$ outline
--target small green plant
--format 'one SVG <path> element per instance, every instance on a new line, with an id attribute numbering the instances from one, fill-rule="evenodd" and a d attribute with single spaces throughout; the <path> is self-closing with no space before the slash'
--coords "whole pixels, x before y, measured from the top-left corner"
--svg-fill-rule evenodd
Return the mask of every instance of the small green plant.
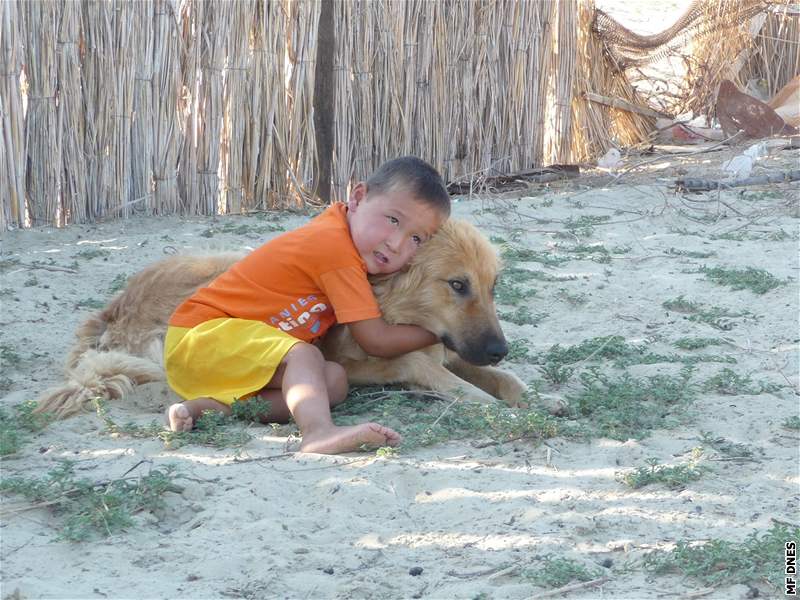
<path id="1" fill-rule="evenodd" d="M 547 363 L 544 365 L 539 367 L 539 371 L 544 379 L 554 385 L 559 386 L 567 382 L 571 378 L 575 371 L 576 370 L 572 367 L 557 363 Z"/>
<path id="2" fill-rule="evenodd" d="M 85 260 L 89 260 L 100 257 L 105 258 L 109 257 L 111 253 L 107 250 L 102 248 L 86 248 L 81 250 L 75 254 L 75 258 L 80 258 Z"/>
<path id="3" fill-rule="evenodd" d="M 635 470 L 617 474 L 617 480 L 634 489 L 657 483 L 663 484 L 670 489 L 683 490 L 689 482 L 700 479 L 707 468 L 698 464 L 696 459 L 685 465 L 667 466 L 660 464 L 657 458 L 650 458 L 645 461 L 647 466 L 639 467 Z"/>
<path id="4" fill-rule="evenodd" d="M 15 348 L 6 344 L 0 344 L 0 366 L 4 369 L 12 369 L 18 366 L 22 360 L 21 356 L 17 353 Z"/>
<path id="5" fill-rule="evenodd" d="M 524 302 L 530 297 L 535 295 L 535 291 L 528 290 L 516 284 L 502 274 L 494 289 L 494 294 L 496 299 L 499 304 L 514 306 Z"/>
<path id="6" fill-rule="evenodd" d="M 12 407 L 11 412 L 4 408 L 0 408 L 0 456 L 6 456 L 16 453 L 27 441 L 31 435 L 40 431 L 48 426 L 53 420 L 53 416 L 46 413 L 33 413 L 37 405 L 33 400 Z"/>
<path id="7" fill-rule="evenodd" d="M 703 431 L 701 434 L 701 441 L 704 446 L 709 447 L 713 449 L 728 459 L 749 459 L 753 456 L 753 452 L 749 446 L 745 444 L 735 443 L 723 437 L 714 436 L 711 432 Z"/>
<path id="8" fill-rule="evenodd" d="M 613 379 L 601 372 L 598 367 L 591 367 L 580 374 L 582 389 L 576 394 L 567 396 L 570 417 L 583 420 L 588 433 L 619 440 L 642 439 L 653 429 L 674 427 L 679 423 L 686 406 L 693 401 L 696 394 L 696 386 L 690 382 L 692 371 L 691 367 L 684 367 L 678 376 L 657 375 L 642 379 L 636 378 L 626 372 L 619 378 Z"/>
<path id="9" fill-rule="evenodd" d="M 692 251 L 682 250 L 672 247 L 665 252 L 665 253 L 672 256 L 684 256 L 690 258 L 696 258 L 700 259 L 705 258 L 709 258 L 717 254 L 713 251 Z"/>
<path id="10" fill-rule="evenodd" d="M 75 308 L 87 308 L 93 310 L 98 310 L 104 307 L 106 303 L 103 301 L 92 298 L 88 298 L 80 301 L 76 303 Z"/>
<path id="11" fill-rule="evenodd" d="M 525 307 L 520 306 L 513 312 L 504 312 L 499 315 L 501 319 L 518 325 L 537 325 L 548 316 L 548 313 L 537 313 L 533 314 Z"/>
<path id="12" fill-rule="evenodd" d="M 607 215 L 582 215 L 576 219 L 569 217 L 564 223 L 564 228 L 573 233 L 582 237 L 590 237 L 594 232 L 595 226 L 605 223 L 611 219 L 611 217 Z"/>
<path id="13" fill-rule="evenodd" d="M 524 340 L 514 340 L 509 343 L 509 351 L 505 359 L 512 362 L 529 362 L 530 358 L 528 346 Z"/>
<path id="14" fill-rule="evenodd" d="M 154 439 L 160 439 L 168 449 L 175 449 L 190 444 L 220 448 L 234 448 L 239 450 L 253 438 L 241 428 L 233 429 L 227 426 L 234 424 L 234 418 L 214 411 L 206 411 L 197 421 L 193 430 L 185 432 L 174 432 L 166 428 L 164 424 L 154 421 L 147 425 L 140 425 L 130 422 L 119 425 L 108 414 L 105 402 L 100 399 L 94 400 L 98 416 L 104 421 L 108 433 L 136 438 Z"/>
<path id="15" fill-rule="evenodd" d="M 696 350 L 705 348 L 714 345 L 721 345 L 725 343 L 717 338 L 691 337 L 683 337 L 685 338 L 680 338 L 673 343 L 675 347 L 685 350 Z"/>
<path id="16" fill-rule="evenodd" d="M 63 529 L 59 537 L 74 542 L 109 536 L 134 524 L 133 515 L 144 510 L 154 511 L 164 506 L 163 495 L 167 492 L 179 492 L 183 490 L 173 482 L 173 472 L 171 468 L 151 470 L 146 476 L 125 478 L 103 481 L 92 481 L 76 478 L 73 465 L 70 461 L 63 461 L 44 478 L 5 477 L 0 483 L 0 491 L 23 496 L 30 501 L 48 506 L 63 518 Z"/>
<path id="17" fill-rule="evenodd" d="M 729 368 L 724 368 L 716 375 L 705 381 L 704 390 L 718 393 L 724 395 L 755 395 L 777 391 L 781 386 L 776 385 L 763 382 L 756 383 L 748 376 L 741 376 Z"/>
<path id="18" fill-rule="evenodd" d="M 580 244 L 572 246 L 564 246 L 558 245 L 557 249 L 565 253 L 577 255 L 577 257 L 583 260 L 590 260 L 602 264 L 607 264 L 611 262 L 611 254 L 607 248 L 600 243 L 596 244 Z"/>
<path id="19" fill-rule="evenodd" d="M 600 577 L 603 572 L 599 569 L 589 569 L 575 560 L 564 558 L 558 558 L 548 554 L 542 561 L 541 566 L 535 569 L 527 569 L 523 571 L 523 576 L 537 587 L 548 588 L 560 588 L 572 582 L 585 582 Z"/>
<path id="20" fill-rule="evenodd" d="M 695 579 L 708 586 L 768 583 L 775 591 L 782 591 L 784 580 L 784 545 L 787 541 L 800 539 L 800 527 L 776 522 L 769 530 L 762 532 L 754 531 L 741 542 L 734 542 L 716 539 L 703 542 L 679 541 L 674 549 L 668 552 L 654 551 L 644 557 L 643 565 L 646 570 L 655 574 L 676 573 Z"/>
<path id="21" fill-rule="evenodd" d="M 796 430 L 800 430 L 800 416 L 795 415 L 786 419 L 782 424 L 784 428 Z"/>
<path id="22" fill-rule="evenodd" d="M 23 285 L 26 287 L 33 287 L 39 285 L 39 281 L 38 280 L 34 275 L 30 275 L 24 282 Z"/>
<path id="23" fill-rule="evenodd" d="M 570 261 L 570 257 L 558 256 L 550 252 L 542 251 L 537 251 L 508 244 L 503 247 L 501 254 L 503 259 L 509 262 L 537 262 L 549 266 L 557 266 Z"/>
<path id="24" fill-rule="evenodd" d="M 586 304 L 588 301 L 588 295 L 585 293 L 573 293 L 569 292 L 566 288 L 560 288 L 556 294 L 557 297 L 565 301 L 573 306 L 578 306 Z"/>
<path id="25" fill-rule="evenodd" d="M 689 315 L 688 320 L 695 322 L 703 322 L 717 329 L 728 331 L 736 324 L 730 320 L 737 318 L 746 317 L 755 318 L 755 315 L 747 311 L 735 313 L 723 308 L 716 306 L 707 307 L 697 302 L 686 300 L 682 294 L 678 298 L 663 302 L 662 305 L 666 310 L 687 314 Z"/>
<path id="26" fill-rule="evenodd" d="M 532 410 L 520 408 L 509 408 L 500 404 L 484 405 L 463 400 L 426 396 L 422 393 L 382 390 L 377 392 L 361 389 L 350 397 L 347 402 L 337 407 L 333 414 L 335 422 L 345 424 L 361 422 L 365 419 L 376 420 L 401 432 L 404 439 L 398 451 L 411 449 L 457 439 L 490 439 L 492 443 L 501 443 L 512 440 L 550 438 L 558 433 L 556 421 L 548 415 Z M 381 455 L 392 456 L 384 451 Z"/>
<path id="27" fill-rule="evenodd" d="M 703 267 L 700 271 L 705 274 L 708 279 L 715 283 L 728 286 L 735 290 L 749 289 L 756 294 L 763 294 L 787 283 L 778 279 L 765 270 L 750 267 L 743 269 L 736 269 L 720 267 L 709 268 Z"/>
<path id="28" fill-rule="evenodd" d="M 114 294 L 120 291 L 126 287 L 128 279 L 127 275 L 120 273 L 113 279 L 108 290 L 109 294 Z"/>

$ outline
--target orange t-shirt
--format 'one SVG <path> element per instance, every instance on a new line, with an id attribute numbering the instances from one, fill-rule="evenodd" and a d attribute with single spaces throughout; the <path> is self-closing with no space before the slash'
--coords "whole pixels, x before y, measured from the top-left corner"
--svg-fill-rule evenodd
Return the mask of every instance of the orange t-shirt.
<path id="1" fill-rule="evenodd" d="M 380 317 L 381 312 L 367 278 L 366 265 L 352 242 L 346 217 L 346 205 L 337 202 L 305 226 L 279 236 L 260 246 L 181 304 L 168 321 L 171 326 L 192 327 L 215 318 L 228 317 L 262 321 L 304 341 L 312 341 L 321 336 L 336 322 L 344 323 Z"/>

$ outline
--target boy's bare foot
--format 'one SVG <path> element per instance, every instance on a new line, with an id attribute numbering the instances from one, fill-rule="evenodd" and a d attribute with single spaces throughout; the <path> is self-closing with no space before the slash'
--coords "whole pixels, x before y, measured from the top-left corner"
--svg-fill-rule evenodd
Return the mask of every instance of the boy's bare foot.
<path id="1" fill-rule="evenodd" d="M 168 408 L 167 413 L 167 418 L 171 431 L 177 432 L 188 431 L 192 430 L 194 423 L 188 408 L 181 403 L 175 403 Z"/>
<path id="2" fill-rule="evenodd" d="M 396 446 L 403 440 L 401 435 L 389 428 L 376 423 L 366 423 L 358 425 L 345 427 L 333 426 L 332 428 L 314 432 L 304 435 L 300 447 L 301 452 L 329 454 L 335 454 L 359 450 L 364 445 L 377 447 L 386 446 Z"/>

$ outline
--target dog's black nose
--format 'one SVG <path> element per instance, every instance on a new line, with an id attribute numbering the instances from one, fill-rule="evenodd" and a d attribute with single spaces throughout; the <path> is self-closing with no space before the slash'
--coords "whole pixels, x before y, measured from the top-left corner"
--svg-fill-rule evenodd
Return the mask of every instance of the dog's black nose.
<path id="1" fill-rule="evenodd" d="M 487 344 L 486 351 L 488 357 L 491 363 L 499 363 L 508 353 L 508 344 L 503 340 L 498 339 Z"/>

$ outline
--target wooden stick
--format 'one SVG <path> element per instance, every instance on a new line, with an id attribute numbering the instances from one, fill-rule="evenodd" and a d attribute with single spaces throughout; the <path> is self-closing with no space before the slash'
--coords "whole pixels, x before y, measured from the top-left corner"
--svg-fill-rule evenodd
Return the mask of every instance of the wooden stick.
<path id="1" fill-rule="evenodd" d="M 698 179 L 680 179 L 675 181 L 675 187 L 677 191 L 692 192 L 718 190 L 753 185 L 762 185 L 772 183 L 777 183 L 790 182 L 800 180 L 800 168 L 788 171 L 774 174 L 751 177 L 743 179 L 728 181 L 729 182 Z"/>
<path id="2" fill-rule="evenodd" d="M 589 587 L 595 587 L 603 584 L 609 581 L 610 577 L 602 577 L 590 581 L 574 584 L 567 585 L 560 588 L 543 593 L 532 597 L 531 600 L 537 600 L 555 597 L 567 593 Z"/>
<path id="3" fill-rule="evenodd" d="M 656 111 L 648 107 L 641 106 L 618 98 L 613 98 L 590 92 L 584 92 L 583 96 L 587 99 L 591 101 L 618 109 L 643 115 L 655 118 L 673 118 L 668 114 Z"/>

